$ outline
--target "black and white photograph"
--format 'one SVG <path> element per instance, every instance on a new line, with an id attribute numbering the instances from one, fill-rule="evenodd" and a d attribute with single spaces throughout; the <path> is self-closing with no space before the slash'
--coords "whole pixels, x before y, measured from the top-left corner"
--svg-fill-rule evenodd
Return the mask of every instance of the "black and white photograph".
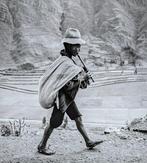
<path id="1" fill-rule="evenodd" d="M 147 0 L 0 0 L 0 163 L 147 163 Z"/>

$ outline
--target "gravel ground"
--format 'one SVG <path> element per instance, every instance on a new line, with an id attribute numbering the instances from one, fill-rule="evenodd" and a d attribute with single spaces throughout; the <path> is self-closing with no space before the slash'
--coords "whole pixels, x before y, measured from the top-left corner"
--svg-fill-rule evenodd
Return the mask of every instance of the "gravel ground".
<path id="1" fill-rule="evenodd" d="M 42 137 L 44 129 L 40 127 L 41 125 L 30 124 L 30 125 L 26 127 L 22 133 L 22 135 L 18 137 L 10 135 L 11 136 L 0 136 L 0 163 L 147 163 L 147 134 L 138 132 L 130 131 L 123 129 L 114 131 L 107 134 L 104 133 L 104 128 L 96 127 L 87 127 L 87 131 L 93 140 L 98 140 L 102 139 L 106 141 L 96 147 L 92 150 L 87 149 L 81 136 L 75 128 L 74 124 L 70 125 L 70 124 L 64 129 L 60 127 L 53 132 L 49 141 L 49 145 L 52 149 L 56 150 L 56 154 L 51 156 L 45 156 L 37 153 L 37 146 Z"/>

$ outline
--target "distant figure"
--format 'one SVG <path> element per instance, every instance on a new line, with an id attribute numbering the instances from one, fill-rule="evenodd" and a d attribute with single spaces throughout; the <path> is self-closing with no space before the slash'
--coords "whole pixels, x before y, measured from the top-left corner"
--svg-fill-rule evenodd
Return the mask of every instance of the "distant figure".
<path id="1" fill-rule="evenodd" d="M 84 138 L 86 145 L 88 148 L 92 148 L 99 144 L 103 142 L 102 140 L 98 141 L 92 141 L 85 130 L 84 126 L 82 122 L 81 114 L 74 100 L 79 88 L 83 88 L 81 89 L 87 88 L 88 84 L 89 84 L 90 74 L 85 72 L 82 67 L 77 66 L 73 58 L 77 56 L 80 50 L 80 46 L 86 42 L 81 38 L 81 35 L 78 29 L 70 28 L 66 30 L 64 39 L 62 41 L 63 45 L 64 43 L 64 48 L 65 49 L 60 51 L 61 56 L 54 61 L 48 68 L 46 72 L 43 76 L 40 81 L 40 85 L 39 96 L 41 105 L 45 108 L 49 108 L 53 106 L 53 111 L 50 120 L 50 122 L 45 129 L 43 137 L 39 145 L 38 146 L 38 152 L 42 154 L 48 155 L 52 155 L 56 152 L 46 148 L 46 145 L 49 138 L 54 129 L 58 127 L 62 124 L 65 112 L 69 117 L 70 119 L 75 121 L 78 130 Z"/>
<path id="2" fill-rule="evenodd" d="M 125 62 L 122 60 L 120 60 L 121 73 L 122 75 L 124 71 L 123 67 Z"/>
<path id="3" fill-rule="evenodd" d="M 131 49 L 130 49 L 129 53 L 131 58 L 132 58 L 131 64 L 134 66 L 134 73 L 136 76 L 137 72 L 137 69 L 136 64 L 137 56 L 135 52 L 135 50 Z"/>

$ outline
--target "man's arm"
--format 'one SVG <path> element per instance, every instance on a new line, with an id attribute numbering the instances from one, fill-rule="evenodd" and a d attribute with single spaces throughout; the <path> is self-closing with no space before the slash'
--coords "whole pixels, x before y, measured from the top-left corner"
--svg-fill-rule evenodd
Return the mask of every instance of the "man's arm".
<path id="1" fill-rule="evenodd" d="M 68 91 L 69 91 L 77 87 L 78 86 L 82 89 L 88 88 L 87 87 L 89 84 L 90 86 L 90 80 L 89 82 L 90 78 L 89 74 L 84 72 L 83 70 L 82 72 L 81 72 L 77 75 L 64 86 L 64 88 Z"/>

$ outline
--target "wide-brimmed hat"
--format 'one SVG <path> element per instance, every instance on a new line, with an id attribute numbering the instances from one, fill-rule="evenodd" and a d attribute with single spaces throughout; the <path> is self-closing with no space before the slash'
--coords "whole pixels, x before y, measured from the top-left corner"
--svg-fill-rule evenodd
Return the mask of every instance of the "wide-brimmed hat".
<path id="1" fill-rule="evenodd" d="M 63 37 L 62 43 L 77 44 L 85 44 L 85 39 L 84 41 L 81 37 L 81 35 L 78 29 L 72 28 L 68 28 L 65 33 L 64 35 L 64 39 Z"/>

